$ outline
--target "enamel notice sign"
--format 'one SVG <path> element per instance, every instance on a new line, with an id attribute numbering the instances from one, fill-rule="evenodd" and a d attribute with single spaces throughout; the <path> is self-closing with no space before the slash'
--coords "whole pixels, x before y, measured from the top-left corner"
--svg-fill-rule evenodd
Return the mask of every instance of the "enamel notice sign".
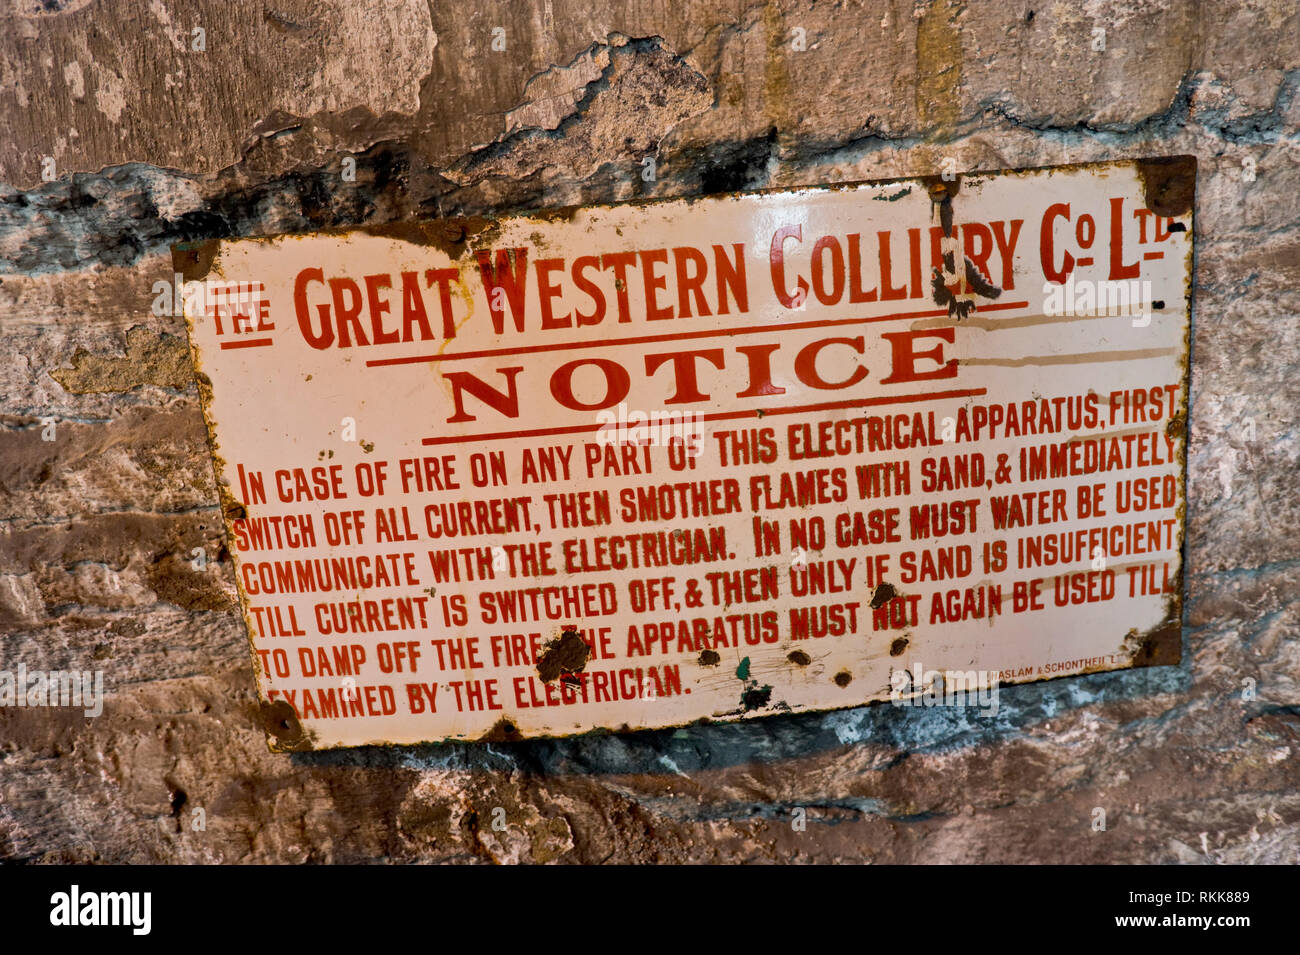
<path id="1" fill-rule="evenodd" d="M 178 246 L 174 254 L 267 733 L 275 750 L 429 741 L 518 738 L 673 726 L 869 704 L 990 703 L 998 685 L 1179 660 L 1194 159 L 1175 158 L 586 207 L 509 218 L 444 220 Z"/>

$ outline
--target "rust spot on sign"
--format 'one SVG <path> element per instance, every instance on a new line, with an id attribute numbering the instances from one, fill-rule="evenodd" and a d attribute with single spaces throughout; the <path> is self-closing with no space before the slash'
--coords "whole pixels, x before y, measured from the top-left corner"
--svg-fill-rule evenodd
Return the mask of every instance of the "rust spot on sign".
<path id="1" fill-rule="evenodd" d="M 544 683 L 548 683 L 558 678 L 564 673 L 578 673 L 585 667 L 590 655 L 590 648 L 575 629 L 569 628 L 563 631 L 560 637 L 546 645 L 537 664 L 537 673 Z"/>
<path id="2" fill-rule="evenodd" d="M 479 739 L 483 742 L 507 742 L 520 740 L 522 737 L 516 725 L 510 719 L 503 717 L 495 723 L 489 731 Z"/>
<path id="3" fill-rule="evenodd" d="M 488 220 L 480 217 L 467 217 L 462 219 L 413 222 L 409 221 L 372 225 L 362 230 L 371 235 L 396 239 L 416 245 L 435 248 L 447 255 L 453 261 L 465 254 L 467 238 L 477 236 L 495 225 Z"/>
<path id="4" fill-rule="evenodd" d="M 759 686 L 755 685 L 747 688 L 742 695 L 741 703 L 745 711 L 766 707 L 770 701 L 772 687 L 768 685 Z"/>
<path id="5" fill-rule="evenodd" d="M 1181 662 L 1182 639 L 1182 582 L 1180 578 L 1174 591 L 1166 596 L 1166 617 L 1157 626 L 1143 633 L 1135 629 L 1128 632 L 1121 646 L 1121 651 L 1130 654 L 1130 667 L 1176 665 Z"/>
<path id="6" fill-rule="evenodd" d="M 220 247 L 220 239 L 213 239 L 199 242 L 179 244 L 172 250 L 173 270 L 181 275 L 184 282 L 200 281 L 207 277 L 211 270 L 213 262 Z"/>
<path id="7" fill-rule="evenodd" d="M 890 600 L 897 596 L 898 592 L 891 584 L 882 581 L 875 589 L 870 604 L 871 609 L 875 610 L 883 606 Z"/>
<path id="8" fill-rule="evenodd" d="M 1180 409 L 1170 417 L 1165 428 L 1165 434 L 1171 440 L 1176 440 L 1184 436 L 1185 430 L 1186 415 L 1185 410 Z"/>
<path id="9" fill-rule="evenodd" d="M 1133 654 L 1132 665 L 1136 667 L 1175 665 L 1181 661 L 1181 621 L 1176 615 L 1142 636 Z"/>
<path id="10" fill-rule="evenodd" d="M 1169 217 L 1179 217 L 1191 211 L 1193 206 L 1196 174 L 1196 160 L 1193 155 L 1174 156 L 1141 160 L 1136 162 L 1136 169 L 1142 183 L 1146 207 L 1158 215 Z"/>
<path id="11" fill-rule="evenodd" d="M 296 713 L 292 706 L 285 699 L 261 704 L 261 716 L 265 730 L 280 743 L 292 746 L 304 740 L 304 733 Z"/>
<path id="12" fill-rule="evenodd" d="M 926 184 L 927 191 L 933 203 L 949 203 L 960 192 L 960 176 L 953 173 L 953 178 L 949 179 L 934 176 L 922 177 L 921 181 Z"/>

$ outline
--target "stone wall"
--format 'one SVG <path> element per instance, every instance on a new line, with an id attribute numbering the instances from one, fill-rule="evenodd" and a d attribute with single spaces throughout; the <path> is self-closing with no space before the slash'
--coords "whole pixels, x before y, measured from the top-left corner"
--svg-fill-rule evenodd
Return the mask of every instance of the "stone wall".
<path id="1" fill-rule="evenodd" d="M 0 658 L 6 667 L 104 669 L 109 699 L 99 719 L 66 709 L 0 708 L 0 859 L 24 861 L 187 862 L 525 861 L 1300 862 L 1300 597 L 1295 366 L 1300 360 L 1300 9 L 1290 0 L 966 0 L 687 3 L 555 0 L 461 4 L 397 0 L 7 0 L 0 12 L 0 406 Z M 1183 663 L 1006 688 L 997 718 L 883 706 L 680 730 L 545 741 L 271 755 L 266 748 L 181 318 L 154 314 L 155 282 L 171 280 L 171 243 L 447 215 L 490 215 L 578 203 L 925 174 L 951 156 L 962 171 L 1187 153 L 1199 158 Z M 504 832 L 489 825 L 497 806 L 507 811 Z"/>

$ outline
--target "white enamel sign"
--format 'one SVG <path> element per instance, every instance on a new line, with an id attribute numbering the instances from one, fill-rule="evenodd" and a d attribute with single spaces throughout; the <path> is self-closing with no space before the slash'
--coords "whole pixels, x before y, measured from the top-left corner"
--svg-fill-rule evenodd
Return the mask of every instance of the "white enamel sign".
<path id="1" fill-rule="evenodd" d="M 1178 660 L 1194 161 L 1182 158 L 581 208 L 531 217 L 404 224 L 345 232 L 220 241 L 176 248 L 191 339 L 267 727 L 274 749 L 564 735 L 855 706 L 874 701 L 995 706 L 997 685 Z"/>

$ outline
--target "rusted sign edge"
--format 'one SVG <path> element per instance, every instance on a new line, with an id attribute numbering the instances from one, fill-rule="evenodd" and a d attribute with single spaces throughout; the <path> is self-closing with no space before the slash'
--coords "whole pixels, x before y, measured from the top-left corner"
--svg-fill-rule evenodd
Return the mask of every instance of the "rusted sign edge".
<path id="1" fill-rule="evenodd" d="M 1179 569 L 1164 620 L 1144 634 L 1132 629 L 1118 648 L 1130 654 L 1127 663 L 1087 667 L 1064 676 L 1031 674 L 998 681 L 1016 685 L 1155 666 L 1169 666 L 1181 663 L 1186 567 L 1188 434 L 1192 353 L 1196 156 L 1182 155 L 1104 160 L 1071 164 L 957 173 L 951 181 L 932 175 L 795 186 L 688 196 L 650 197 L 619 202 L 522 211 L 491 219 L 477 216 L 397 221 L 244 237 L 234 236 L 178 243 L 171 247 L 173 270 L 186 282 L 205 280 L 218 264 L 223 241 L 268 242 L 291 238 L 368 234 L 437 248 L 456 261 L 471 251 L 470 238 L 490 238 L 500 223 L 521 219 L 569 221 L 581 210 L 659 205 L 675 202 L 693 206 L 699 200 L 798 193 L 831 193 L 856 190 L 866 186 L 909 185 L 924 188 L 934 203 L 950 203 L 959 195 L 962 179 L 981 181 L 992 178 L 1133 168 L 1142 182 L 1146 207 L 1165 217 L 1187 217 L 1190 237 L 1184 262 L 1186 325 L 1184 331 L 1180 410 L 1165 428 L 1180 439 L 1181 464 L 1178 474 L 1181 502 L 1177 510 Z M 232 521 L 244 515 L 244 506 L 233 497 L 211 414 L 213 383 L 203 370 L 192 320 L 187 313 L 184 319 L 227 542 L 234 541 Z M 314 751 L 316 733 L 302 726 L 292 706 L 284 699 L 273 703 L 260 698 L 260 682 L 255 679 L 255 690 L 259 693 L 257 719 L 267 735 L 268 750 L 276 753 Z M 521 741 L 525 739 L 555 739 L 672 729 L 640 726 L 598 727 L 571 732 L 544 732 L 523 736 L 510 718 L 504 716 L 485 734 L 435 737 L 417 742 L 395 743 L 381 739 L 347 746 L 410 746 L 445 743 Z M 826 713 L 892 702 L 881 699 L 826 706 L 787 708 L 786 713 L 745 710 L 697 718 L 675 727 L 720 725 L 768 716 Z M 255 677 L 261 672 L 247 596 L 237 578 L 236 587 Z"/>
<path id="2" fill-rule="evenodd" d="M 955 172 L 949 181 L 935 175 L 856 180 L 840 183 L 773 186 L 761 189 L 676 196 L 642 197 L 615 202 L 525 209 L 495 217 L 471 216 L 411 219 L 326 227 L 302 232 L 287 231 L 253 236 L 229 236 L 182 242 L 172 246 L 174 268 L 188 281 L 200 281 L 209 275 L 223 241 L 269 242 L 291 238 L 341 236 L 359 233 L 396 239 L 417 245 L 434 247 L 456 260 L 468 252 L 468 239 L 493 234 L 498 223 L 526 219 L 548 222 L 570 221 L 581 210 L 653 206 L 677 202 L 689 206 L 699 201 L 796 193 L 830 193 L 855 190 L 869 186 L 912 185 L 930 191 L 937 186 L 946 190 L 950 198 L 958 196 L 962 180 L 981 180 L 1002 177 L 1024 177 L 1035 174 L 1134 167 L 1144 182 L 1145 202 L 1160 202 L 1161 209 L 1178 208 L 1182 211 L 1157 211 L 1160 215 L 1178 217 L 1191 211 L 1191 196 L 1186 193 L 1189 174 L 1194 189 L 1197 157 L 1183 154 L 1165 157 L 1125 158 L 1058 165 Z M 1186 200 L 1187 205 L 1175 206 L 1173 202 Z"/>
<path id="3" fill-rule="evenodd" d="M 1164 621 L 1139 639 L 1130 664 L 1131 668 L 1180 664 L 1182 657 L 1182 644 L 1187 568 L 1187 526 L 1188 450 L 1194 317 L 1195 203 L 1197 160 L 1192 154 L 1136 160 L 1135 165 L 1143 183 L 1146 206 L 1157 214 L 1177 218 L 1188 217 L 1189 239 L 1184 261 L 1184 298 L 1187 320 L 1184 330 L 1180 409 L 1166 426 L 1166 436 L 1176 436 L 1180 443 L 1181 459 L 1178 475 L 1180 504 L 1177 509 L 1179 568 L 1174 591 L 1167 599 L 1167 613 Z"/>
<path id="4" fill-rule="evenodd" d="M 219 508 L 228 550 L 235 560 L 233 521 L 246 515 L 244 505 L 234 497 L 225 473 L 227 469 L 211 414 L 213 399 L 213 382 L 204 370 L 197 345 L 193 322 L 188 313 L 184 313 L 188 345 L 206 433 L 206 439 L 212 463 Z M 292 707 L 285 702 L 271 703 L 260 698 L 258 675 L 263 668 L 257 654 L 248 599 L 236 576 L 236 591 L 253 667 L 254 689 L 258 696 L 255 718 L 265 732 L 269 749 L 274 753 L 313 748 Z M 178 244 L 171 247 L 173 271 L 185 282 L 198 281 L 209 274 L 222 240 L 212 239 L 199 242 Z"/>

